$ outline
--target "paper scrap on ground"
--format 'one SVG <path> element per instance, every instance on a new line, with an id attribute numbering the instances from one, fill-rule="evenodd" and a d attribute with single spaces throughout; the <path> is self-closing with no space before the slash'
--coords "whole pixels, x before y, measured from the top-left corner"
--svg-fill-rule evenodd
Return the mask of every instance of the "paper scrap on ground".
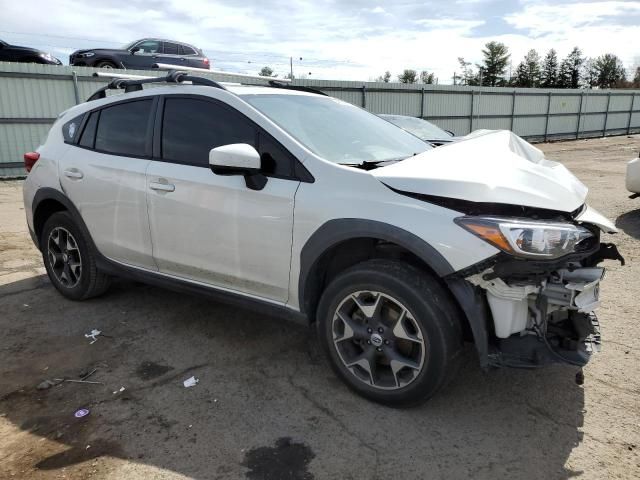
<path id="1" fill-rule="evenodd" d="M 185 388 L 187 388 L 195 386 L 199 381 L 199 379 L 198 379 L 193 376 L 183 382 Z"/>
<path id="2" fill-rule="evenodd" d="M 89 334 L 85 334 L 85 338 L 90 338 L 93 340 L 89 343 L 91 344 L 95 343 L 97 340 L 97 338 L 102 332 L 96 329 L 93 329 Z"/>

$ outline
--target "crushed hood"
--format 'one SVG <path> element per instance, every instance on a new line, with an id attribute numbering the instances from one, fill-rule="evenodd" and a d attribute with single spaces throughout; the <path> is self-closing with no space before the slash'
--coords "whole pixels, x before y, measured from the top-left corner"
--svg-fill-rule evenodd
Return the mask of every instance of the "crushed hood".
<path id="1" fill-rule="evenodd" d="M 567 212 L 571 212 L 584 204 L 588 189 L 568 170 L 558 162 L 547 160 L 541 151 L 513 133 L 505 130 L 495 131 L 479 130 L 452 144 L 425 152 L 408 159 L 370 171 L 379 180 L 390 187 L 400 191 L 478 202 L 497 203 L 532 207 Z"/>

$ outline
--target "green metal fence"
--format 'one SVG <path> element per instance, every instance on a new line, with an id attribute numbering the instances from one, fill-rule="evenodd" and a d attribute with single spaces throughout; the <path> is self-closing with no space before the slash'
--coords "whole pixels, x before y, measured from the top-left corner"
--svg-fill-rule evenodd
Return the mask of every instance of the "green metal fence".
<path id="1" fill-rule="evenodd" d="M 517 89 L 507 88 L 390 84 L 371 82 L 296 80 L 294 84 L 312 87 L 376 113 L 401 114 L 425 118 L 458 135 L 463 135 L 477 129 L 508 129 L 532 141 L 640 133 L 640 90 L 591 90 Z M 0 63 L 0 177 L 24 175 L 22 156 L 24 152 L 33 150 L 43 142 L 50 127 L 60 113 L 87 98 L 109 80 L 92 76 L 96 68 L 6 63 Z M 225 75 L 207 74 L 212 79 L 231 82 L 247 82 L 244 78 Z M 126 71 L 138 75 L 163 75 L 158 71 Z"/>

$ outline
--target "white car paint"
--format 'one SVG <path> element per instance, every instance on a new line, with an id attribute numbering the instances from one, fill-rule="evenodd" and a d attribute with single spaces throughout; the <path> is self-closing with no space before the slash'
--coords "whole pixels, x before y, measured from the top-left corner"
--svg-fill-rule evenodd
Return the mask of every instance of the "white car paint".
<path id="1" fill-rule="evenodd" d="M 640 194 L 640 157 L 635 158 L 628 162 L 627 166 L 626 175 L 626 189 L 630 192 Z"/>
<path id="2" fill-rule="evenodd" d="M 584 204 L 588 189 L 561 164 L 545 159 L 543 153 L 510 131 L 481 131 L 449 145 L 445 149 L 439 148 L 428 151 L 407 160 L 374 170 L 372 174 L 382 182 L 398 190 L 473 201 L 523 205 L 553 210 L 572 211 Z"/>
<path id="3" fill-rule="evenodd" d="M 85 111 L 113 102 L 111 97 L 82 104 L 65 112 L 54 126 L 45 144 L 38 149 L 42 156 L 23 185 L 28 224 L 33 230 L 32 201 L 39 187 L 47 185 L 64 193 L 76 204 L 100 252 L 108 258 L 125 265 L 198 284 L 202 284 L 299 310 L 299 280 L 301 273 L 301 251 L 313 234 L 326 222 L 337 219 L 364 219 L 390 224 L 412 234 L 432 246 L 457 272 L 495 255 L 499 250 L 458 226 L 453 220 L 461 216 L 459 212 L 397 193 L 393 189 L 476 202 L 500 203 L 571 212 L 583 205 L 588 191 L 563 165 L 545 159 L 541 152 L 510 132 L 480 132 L 447 147 L 431 150 L 394 164 L 369 171 L 333 163 L 319 157 L 239 96 L 243 94 L 314 95 L 309 93 L 259 87 L 229 86 L 227 90 L 202 86 L 176 85 L 128 93 L 127 98 L 188 93 L 214 98 L 229 105 L 262 127 L 303 163 L 316 180 L 313 184 L 270 178 L 264 190 L 248 190 L 241 176 L 221 176 L 203 168 L 145 159 L 135 160 L 83 150 L 64 144 L 59 125 Z M 495 329 L 506 335 L 523 324 L 512 306 L 494 308 L 494 322 L 503 324 Z M 579 219 L 610 232 L 616 227 L 593 209 L 587 208 Z M 83 178 L 68 178 L 65 172 L 81 173 Z"/>

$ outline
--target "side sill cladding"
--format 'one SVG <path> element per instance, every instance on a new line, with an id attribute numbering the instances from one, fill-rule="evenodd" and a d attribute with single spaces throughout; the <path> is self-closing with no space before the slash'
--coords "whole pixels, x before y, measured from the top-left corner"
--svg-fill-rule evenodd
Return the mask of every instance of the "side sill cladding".
<path id="1" fill-rule="evenodd" d="M 440 278 L 454 273 L 452 266 L 438 251 L 422 239 L 417 236 L 398 227 L 382 222 L 371 220 L 354 218 L 333 219 L 325 223 L 310 236 L 301 251 L 300 266 L 300 274 L 298 282 L 298 298 L 301 312 L 311 317 L 307 304 L 314 281 L 314 270 L 324 253 L 340 243 L 349 240 L 363 238 L 370 238 L 394 243 L 406 249 L 424 261 Z"/>

